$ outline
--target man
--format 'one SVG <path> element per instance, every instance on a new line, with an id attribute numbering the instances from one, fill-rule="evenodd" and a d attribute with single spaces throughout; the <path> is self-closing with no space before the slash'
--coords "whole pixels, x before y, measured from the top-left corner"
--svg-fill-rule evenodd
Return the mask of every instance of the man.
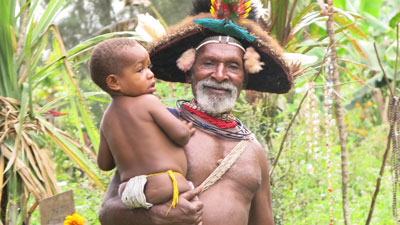
<path id="1" fill-rule="evenodd" d="M 201 14 L 190 18 L 171 30 L 168 35 L 150 46 L 151 60 L 153 64 L 153 70 L 158 78 L 170 81 L 187 82 L 191 83 L 195 99 L 191 101 L 179 101 L 178 106 L 181 118 L 193 122 L 197 130 L 184 149 L 188 160 L 187 180 L 192 181 L 196 189 L 180 194 L 178 204 L 166 216 L 165 213 L 171 203 L 156 205 L 148 210 L 130 210 L 124 207 L 120 201 L 117 192 L 120 177 L 116 174 L 110 185 L 104 200 L 100 214 L 100 220 L 103 225 L 146 224 L 174 225 L 187 224 L 219 225 L 228 224 L 232 225 L 259 224 L 269 225 L 274 224 L 271 205 L 267 160 L 262 147 L 242 124 L 230 113 L 242 89 L 283 93 L 287 92 L 292 86 L 289 68 L 281 55 L 282 51 L 275 42 L 252 21 L 241 24 L 248 32 L 237 34 L 240 29 L 236 26 L 226 26 L 227 20 L 223 21 L 222 28 L 210 14 Z M 220 11 L 223 5 L 215 5 L 214 10 Z M 236 34 L 234 38 L 226 35 Z"/>

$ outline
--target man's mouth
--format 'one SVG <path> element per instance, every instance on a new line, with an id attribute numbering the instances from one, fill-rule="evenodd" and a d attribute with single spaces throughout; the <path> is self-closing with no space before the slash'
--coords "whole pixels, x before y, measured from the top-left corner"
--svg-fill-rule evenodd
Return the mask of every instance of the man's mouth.
<path id="1" fill-rule="evenodd" d="M 230 89 L 220 87 L 205 85 L 204 88 L 207 89 L 208 89 L 214 92 L 223 93 L 228 93 L 226 92 L 230 93 L 233 91 Z"/>

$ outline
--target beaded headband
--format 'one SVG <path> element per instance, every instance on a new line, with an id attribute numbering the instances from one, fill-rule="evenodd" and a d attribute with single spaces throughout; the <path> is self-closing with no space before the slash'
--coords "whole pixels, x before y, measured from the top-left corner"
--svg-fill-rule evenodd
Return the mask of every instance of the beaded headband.
<path id="1" fill-rule="evenodd" d="M 203 46 L 210 43 L 215 43 L 226 44 L 236 46 L 240 48 L 243 52 L 247 52 L 246 51 L 239 41 L 229 36 L 224 36 L 218 35 L 220 36 L 213 36 L 206 38 L 202 41 L 200 43 L 196 48 L 196 51 L 200 49 Z"/>

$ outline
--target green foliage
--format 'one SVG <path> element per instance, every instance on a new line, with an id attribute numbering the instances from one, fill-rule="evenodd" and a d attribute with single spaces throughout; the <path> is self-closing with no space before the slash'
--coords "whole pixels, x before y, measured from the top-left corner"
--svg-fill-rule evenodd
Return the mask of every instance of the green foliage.
<path id="1" fill-rule="evenodd" d="M 88 79 L 86 62 L 95 44 L 105 39 L 119 35 L 136 37 L 134 32 L 121 32 L 92 37 L 101 28 L 118 19 L 111 11 L 111 1 L 87 1 L 77 0 L 69 1 L 71 9 L 69 20 L 62 20 L 61 33 L 51 24 L 54 18 L 65 6 L 66 1 L 48 1 L 42 17 L 29 25 L 21 54 L 15 57 L 19 31 L 17 21 L 21 21 L 22 13 L 14 14 L 16 1 L 0 0 L 0 8 L 4 19 L 0 20 L 1 58 L 0 96 L 7 96 L 21 100 L 21 112 L 28 112 L 40 121 L 49 132 L 44 135 L 30 131 L 29 135 L 41 149 L 51 149 L 50 156 L 55 163 L 57 178 L 63 191 L 73 189 L 78 213 L 86 218 L 86 224 L 96 224 L 98 211 L 104 192 L 92 182 L 88 182 L 90 177 L 101 186 L 107 184 L 111 173 L 101 173 L 94 162 L 99 139 L 97 129 L 102 114 L 109 102 L 109 98 Z M 271 3 L 268 28 L 271 32 L 285 47 L 287 51 L 317 56 L 320 60 L 307 67 L 302 77 L 296 78 L 294 90 L 287 95 L 255 94 L 254 100 L 251 93 L 242 93 L 233 113 L 241 119 L 255 134 L 265 149 L 271 164 L 276 160 L 279 148 L 283 144 L 283 150 L 271 179 L 273 210 L 276 224 L 329 224 L 330 194 L 328 190 L 327 153 L 323 144 L 325 140 L 323 89 L 325 78 L 321 72 L 328 42 L 326 27 L 327 17 L 316 1 L 265 1 Z M 350 212 L 352 224 L 361 224 L 365 222 L 385 148 L 388 133 L 385 115 L 387 88 L 378 62 L 374 53 L 373 42 L 377 43 L 379 54 L 389 78 L 393 83 L 396 57 L 395 27 L 399 21 L 398 0 L 349 1 L 335 0 L 335 31 L 337 43 L 342 99 L 345 105 L 348 157 Z M 316 76 L 316 109 L 319 113 L 319 121 L 314 125 L 318 134 L 319 148 L 310 149 L 308 137 L 311 124 L 307 123 L 306 113 L 303 106 L 295 120 L 286 140 L 282 143 L 285 132 L 307 90 L 309 81 Z M 332 150 L 329 157 L 331 161 L 333 216 L 337 224 L 342 223 L 341 194 L 340 151 L 337 134 L 337 129 L 334 125 L 329 131 Z M 146 12 L 157 13 L 169 24 L 173 24 L 185 17 L 191 1 L 164 1 L 152 1 L 154 7 L 130 6 L 127 15 Z M 387 165 L 371 224 L 395 224 L 391 211 L 391 184 L 390 167 Z M 156 94 L 168 107 L 174 107 L 176 99 L 192 99 L 191 87 L 186 84 L 174 84 L 158 81 Z M 60 117 L 48 119 L 44 117 L 49 109 L 70 114 Z M 40 7 L 43 2 L 36 0 L 22 5 L 19 9 Z M 31 223 L 38 224 L 39 216 L 35 210 Z M 17 82 L 27 70 L 28 77 L 21 84 Z M 10 177 L 12 186 L 18 184 L 18 178 Z M 36 17 L 31 9 L 28 15 L 30 21 Z M 64 49 L 60 33 L 66 42 L 69 50 Z M 92 10 L 102 8 L 101 14 Z M 30 197 L 29 206 L 35 201 Z M 12 188 L 15 197 L 17 188 Z M 26 117 L 19 117 L 23 123 Z M 65 131 L 71 136 L 64 136 Z"/>

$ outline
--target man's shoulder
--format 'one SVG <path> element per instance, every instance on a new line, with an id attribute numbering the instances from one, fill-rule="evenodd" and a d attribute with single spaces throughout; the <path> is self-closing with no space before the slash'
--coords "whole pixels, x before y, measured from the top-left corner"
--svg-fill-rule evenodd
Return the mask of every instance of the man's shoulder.
<path id="1" fill-rule="evenodd" d="M 257 140 L 254 134 L 252 134 L 252 136 L 249 140 L 249 141 L 251 145 L 253 150 L 257 152 L 259 154 L 266 154 L 267 152 L 263 145 Z"/>

